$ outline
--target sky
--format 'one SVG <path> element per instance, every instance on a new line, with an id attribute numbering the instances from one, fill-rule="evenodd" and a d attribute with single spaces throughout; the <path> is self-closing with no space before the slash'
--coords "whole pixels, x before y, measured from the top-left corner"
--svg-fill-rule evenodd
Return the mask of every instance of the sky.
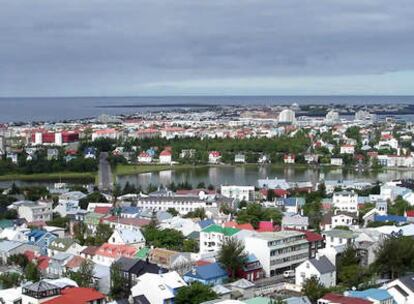
<path id="1" fill-rule="evenodd" d="M 206 95 L 414 95 L 414 0 L 209 0 L 205 1 L 189 0 L 0 0 L 0 96 L 123 96 Z"/>

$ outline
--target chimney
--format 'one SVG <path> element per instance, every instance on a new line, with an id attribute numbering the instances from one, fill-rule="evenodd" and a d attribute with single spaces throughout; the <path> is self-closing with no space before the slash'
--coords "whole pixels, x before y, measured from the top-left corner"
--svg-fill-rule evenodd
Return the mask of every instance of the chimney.
<path id="1" fill-rule="evenodd" d="M 197 275 L 197 271 L 195 267 L 194 268 L 193 266 L 191 271 L 193 275 Z"/>
<path id="2" fill-rule="evenodd" d="M 317 252 L 315 255 L 315 259 L 318 260 L 320 260 L 320 254 Z"/>

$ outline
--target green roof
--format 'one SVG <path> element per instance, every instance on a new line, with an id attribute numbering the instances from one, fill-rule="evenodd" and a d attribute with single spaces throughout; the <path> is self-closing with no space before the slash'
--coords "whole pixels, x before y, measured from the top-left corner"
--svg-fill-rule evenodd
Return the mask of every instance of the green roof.
<path id="1" fill-rule="evenodd" d="M 341 238 L 352 239 L 357 237 L 357 234 L 352 231 L 348 230 L 336 229 L 331 229 L 333 230 L 324 231 L 323 234 L 328 235 L 326 236 L 337 238 Z"/>
<path id="2" fill-rule="evenodd" d="M 228 227 L 224 227 L 217 225 L 213 224 L 203 229 L 202 232 L 211 233 L 220 233 L 225 235 L 226 236 L 231 236 L 235 234 L 240 231 L 239 229 Z"/>
<path id="3" fill-rule="evenodd" d="M 2 220 L 0 220 L 0 227 L 1 229 L 13 227 L 14 225 L 13 226 L 13 222 L 12 220 L 4 219 Z"/>
<path id="4" fill-rule="evenodd" d="M 142 260 L 145 260 L 149 254 L 150 250 L 150 248 L 146 247 L 141 248 L 136 254 L 135 257 Z"/>
<path id="5" fill-rule="evenodd" d="M 66 251 L 71 245 L 75 243 L 75 242 L 73 239 L 69 238 L 57 238 L 49 245 L 49 249 L 51 249 L 61 251 Z M 61 246 L 58 245 L 63 245 Z"/>
<path id="6" fill-rule="evenodd" d="M 272 299 L 265 297 L 256 297 L 243 301 L 247 304 L 270 304 L 272 300 Z"/>

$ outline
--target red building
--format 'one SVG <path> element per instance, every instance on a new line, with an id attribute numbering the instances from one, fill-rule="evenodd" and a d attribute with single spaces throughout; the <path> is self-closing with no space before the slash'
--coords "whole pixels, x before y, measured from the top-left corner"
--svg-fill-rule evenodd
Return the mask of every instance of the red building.
<path id="1" fill-rule="evenodd" d="M 238 270 L 236 274 L 238 278 L 242 278 L 246 279 L 250 281 L 255 281 L 259 279 L 264 277 L 264 272 L 262 266 L 256 256 L 252 254 L 250 254 L 249 256 L 248 254 L 246 261 L 241 269 Z"/>

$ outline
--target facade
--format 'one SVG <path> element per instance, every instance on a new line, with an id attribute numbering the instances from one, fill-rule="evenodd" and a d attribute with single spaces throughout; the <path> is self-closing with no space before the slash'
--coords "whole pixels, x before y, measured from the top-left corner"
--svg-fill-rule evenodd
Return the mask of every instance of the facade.
<path id="1" fill-rule="evenodd" d="M 211 151 L 209 154 L 209 158 L 208 162 L 211 164 L 216 164 L 220 162 L 221 158 L 221 153 L 217 151 Z"/>
<path id="2" fill-rule="evenodd" d="M 309 255 L 309 244 L 304 233 L 296 231 L 284 230 L 286 231 L 272 232 L 264 232 L 257 235 L 247 237 L 244 239 L 246 251 L 255 255 L 259 260 L 263 268 L 266 277 L 269 277 L 281 274 L 285 271 L 293 269 L 302 262 L 308 259 Z"/>
<path id="3" fill-rule="evenodd" d="M 358 194 L 354 192 L 348 191 L 343 191 L 339 192 L 335 192 L 333 195 L 333 206 L 338 209 L 342 211 L 345 211 L 353 213 L 358 213 Z"/>
<path id="4" fill-rule="evenodd" d="M 352 154 L 352 156 L 355 152 L 355 148 L 354 145 L 342 145 L 340 148 L 340 154 Z"/>
<path id="5" fill-rule="evenodd" d="M 159 158 L 159 162 L 162 164 L 171 164 L 172 160 L 172 155 L 171 151 L 167 150 L 163 150 L 160 154 Z"/>
<path id="6" fill-rule="evenodd" d="M 234 199 L 241 201 L 254 201 L 255 199 L 255 187 L 253 186 L 242 186 L 232 185 L 230 186 L 221 186 L 221 194 L 226 197 Z"/>
<path id="7" fill-rule="evenodd" d="M 48 221 L 52 220 L 52 202 L 44 202 L 40 201 L 36 202 L 31 202 L 27 201 L 18 207 L 18 212 L 19 218 L 24 218 L 27 222 L 44 221 Z"/>
<path id="8" fill-rule="evenodd" d="M 200 254 L 207 253 L 217 253 L 219 250 L 224 240 L 233 236 L 240 231 L 239 229 L 227 227 L 223 227 L 218 225 L 213 224 L 201 230 L 200 235 Z"/>
<path id="9" fill-rule="evenodd" d="M 143 235 L 140 230 L 119 229 L 115 229 L 108 241 L 109 244 L 122 245 L 127 245 L 132 246 L 138 249 L 139 249 L 145 246 L 145 239 Z"/>
<path id="10" fill-rule="evenodd" d="M 317 278 L 321 284 L 328 288 L 331 287 L 336 286 L 336 268 L 329 260 L 326 256 L 320 256 L 318 255 L 314 258 L 306 261 L 296 267 L 295 272 L 295 285 L 302 286 L 305 281 L 313 277 Z"/>
<path id="11" fill-rule="evenodd" d="M 330 163 L 333 166 L 342 166 L 343 164 L 343 159 L 341 158 L 331 158 Z"/>
<path id="12" fill-rule="evenodd" d="M 142 152 L 138 155 L 137 160 L 140 163 L 151 163 L 152 161 L 152 157 L 149 153 L 145 152 Z"/>

